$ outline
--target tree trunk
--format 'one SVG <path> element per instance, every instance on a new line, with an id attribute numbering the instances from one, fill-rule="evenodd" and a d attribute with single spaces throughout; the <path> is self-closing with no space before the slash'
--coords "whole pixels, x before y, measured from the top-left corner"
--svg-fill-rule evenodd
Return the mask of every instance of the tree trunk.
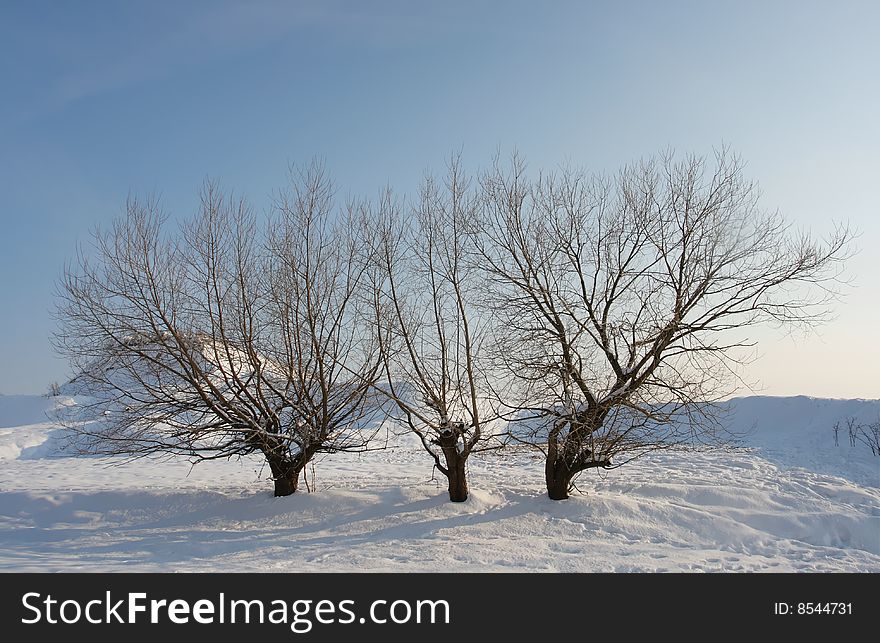
<path id="1" fill-rule="evenodd" d="M 299 478 L 299 471 L 285 476 L 274 477 L 274 497 L 280 497 L 287 496 L 293 494 L 297 490 Z"/>
<path id="2" fill-rule="evenodd" d="M 447 468 L 449 472 L 448 481 L 448 489 L 450 501 L 455 502 L 463 502 L 467 500 L 468 496 L 468 485 L 465 470 L 466 459 L 458 455 L 452 464 L 447 457 Z"/>
<path id="3" fill-rule="evenodd" d="M 300 474 L 308 460 L 301 453 L 293 459 L 281 459 L 273 458 L 268 460 L 269 465 L 274 483 L 274 493 L 275 497 L 281 497 L 290 495 L 297 492 Z"/>
<path id="4" fill-rule="evenodd" d="M 564 500 L 569 498 L 569 491 L 572 486 L 572 480 L 578 473 L 592 468 L 607 467 L 611 466 L 610 458 L 593 459 L 590 451 L 583 452 L 573 461 L 568 460 L 563 456 L 558 456 L 558 451 L 551 447 L 548 451 L 548 457 L 545 464 L 545 479 L 549 497 L 553 500 Z"/>
<path id="5" fill-rule="evenodd" d="M 571 481 L 574 474 L 562 455 L 559 451 L 559 446 L 555 436 L 551 436 L 548 442 L 547 458 L 545 462 L 545 481 L 549 498 L 553 500 L 564 500 L 569 498 L 569 490 L 571 485 Z"/>
<path id="6" fill-rule="evenodd" d="M 548 456 L 545 466 L 545 479 L 549 498 L 553 500 L 564 500 L 569 498 L 569 491 L 573 475 L 565 462 L 560 459 L 551 460 Z"/>
<path id="7" fill-rule="evenodd" d="M 458 448 L 458 437 L 453 431 L 443 431 L 437 441 L 443 452 L 446 464 L 449 499 L 453 502 L 465 502 L 468 497 L 468 487 L 465 467 L 467 456 L 461 453 Z"/>

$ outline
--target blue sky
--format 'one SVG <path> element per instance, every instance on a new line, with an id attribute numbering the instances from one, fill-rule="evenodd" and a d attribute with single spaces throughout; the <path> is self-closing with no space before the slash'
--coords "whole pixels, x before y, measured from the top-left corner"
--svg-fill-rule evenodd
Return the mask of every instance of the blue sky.
<path id="1" fill-rule="evenodd" d="M 824 234 L 834 220 L 849 222 L 860 230 L 859 254 L 848 266 L 853 282 L 834 322 L 807 336 L 760 331 L 760 356 L 747 375 L 766 393 L 853 397 L 880 397 L 880 276 L 875 253 L 880 244 L 880 2 L 97 2 L 4 2 L 0 7 L 0 307 L 0 393 L 43 392 L 51 380 L 64 380 L 68 367 L 49 348 L 54 281 L 92 228 L 117 216 L 128 193 L 159 193 L 168 210 L 186 216 L 196 208 L 198 186 L 207 177 L 217 178 L 263 209 L 269 193 L 283 184 L 288 165 L 322 155 L 343 189 L 373 195 L 385 182 L 409 191 L 427 168 L 439 168 L 450 151 L 461 148 L 467 161 L 479 165 L 496 151 L 518 148 L 535 168 L 569 161 L 602 171 L 665 148 L 706 153 L 725 141 L 748 161 L 748 173 L 761 182 L 765 207 L 778 208 L 800 226 Z"/>

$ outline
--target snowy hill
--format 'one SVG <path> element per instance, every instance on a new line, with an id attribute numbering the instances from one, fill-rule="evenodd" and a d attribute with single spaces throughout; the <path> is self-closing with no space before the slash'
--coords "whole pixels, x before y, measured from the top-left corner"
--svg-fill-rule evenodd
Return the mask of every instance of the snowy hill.
<path id="1" fill-rule="evenodd" d="M 583 493 L 563 502 L 552 502 L 543 494 L 541 455 L 520 446 L 505 454 L 476 455 L 470 468 L 472 499 L 462 504 L 447 503 L 444 486 L 432 476 L 430 460 L 406 439 L 387 450 L 363 454 L 337 454 L 317 462 L 311 485 L 318 491 L 274 499 L 259 460 L 205 463 L 193 468 L 181 461 L 140 461 L 120 466 L 119 459 L 75 457 L 60 451 L 63 431 L 46 416 L 55 404 L 71 404 L 71 399 L 0 395 L 0 571 L 88 570 L 447 571 L 880 571 L 880 460 L 863 445 L 851 447 L 843 429 L 836 447 L 831 426 L 851 416 L 864 423 L 880 417 L 880 400 L 748 397 L 731 400 L 725 422 L 730 430 L 742 436 L 741 447 L 710 450 L 677 450 L 655 454 L 615 470 L 584 475 L 577 484 Z"/>
<path id="2" fill-rule="evenodd" d="M 42 396 L 20 395 L 0 395 L 0 461 L 32 458 L 47 454 L 57 447 L 54 437 L 63 431 L 52 421 L 51 414 L 58 405 L 67 405 L 72 403 L 72 399 L 67 397 L 53 398 Z"/>
<path id="3" fill-rule="evenodd" d="M 845 425 L 847 418 L 853 418 L 858 425 L 880 421 L 880 400 L 811 398 L 803 396 L 791 397 L 754 396 L 734 399 L 729 404 L 727 423 L 731 431 L 742 436 L 744 444 L 760 450 L 761 456 L 784 466 L 805 468 L 812 471 L 830 473 L 873 486 L 880 486 L 880 458 L 874 456 L 866 445 L 859 443 L 854 448 L 850 446 Z M 833 427 L 839 421 L 840 427 L 837 446 L 835 446 Z"/>

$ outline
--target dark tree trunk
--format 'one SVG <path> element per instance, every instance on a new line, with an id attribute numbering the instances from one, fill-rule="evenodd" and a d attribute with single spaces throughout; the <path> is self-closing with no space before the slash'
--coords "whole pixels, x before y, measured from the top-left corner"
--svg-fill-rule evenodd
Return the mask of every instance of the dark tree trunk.
<path id="1" fill-rule="evenodd" d="M 549 456 L 545 464 L 545 479 L 549 498 L 553 500 L 564 500 L 569 498 L 569 494 L 573 473 L 565 462 L 560 458 L 551 459 Z"/>
<path id="2" fill-rule="evenodd" d="M 274 477 L 274 497 L 280 497 L 287 496 L 293 494 L 297 490 L 299 478 L 299 472 L 298 472 L 284 476 Z"/>
<path id="3" fill-rule="evenodd" d="M 548 440 L 547 458 L 545 462 L 545 481 L 549 498 L 553 500 L 563 500 L 568 499 L 572 479 L 576 472 L 570 465 L 565 456 L 565 443 L 560 444 L 554 434 Z"/>
<path id="4" fill-rule="evenodd" d="M 301 472 L 310 459 L 312 454 L 307 454 L 301 453 L 291 459 L 287 458 L 267 458 L 274 483 L 274 496 L 279 497 L 291 495 L 297 491 Z"/>
<path id="5" fill-rule="evenodd" d="M 548 443 L 547 458 L 545 464 L 545 480 L 549 498 L 553 500 L 568 500 L 573 478 L 581 472 L 593 468 L 606 468 L 611 466 L 610 458 L 595 459 L 593 454 L 590 450 L 582 449 L 565 449 L 565 441 L 560 446 L 552 436 Z"/>
<path id="6" fill-rule="evenodd" d="M 448 480 L 448 489 L 450 501 L 455 502 L 465 502 L 468 497 L 468 488 L 465 464 L 466 466 L 467 455 L 461 453 L 458 448 L 458 435 L 452 431 L 443 431 L 437 441 L 443 452 L 446 464 L 446 473 Z"/>
<path id="7" fill-rule="evenodd" d="M 463 502 L 467 500 L 469 492 L 465 468 L 466 460 L 459 454 L 453 463 L 449 463 L 449 458 L 447 458 L 447 468 L 449 472 L 448 481 L 448 489 L 450 501 L 455 502 Z"/>

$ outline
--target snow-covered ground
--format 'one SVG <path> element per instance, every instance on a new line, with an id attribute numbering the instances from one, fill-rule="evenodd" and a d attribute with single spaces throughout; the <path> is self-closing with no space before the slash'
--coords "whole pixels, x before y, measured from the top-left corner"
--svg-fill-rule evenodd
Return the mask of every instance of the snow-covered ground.
<path id="1" fill-rule="evenodd" d="M 43 397 L 0 396 L 0 570 L 11 571 L 690 571 L 880 571 L 880 460 L 862 445 L 852 449 L 843 430 L 835 448 L 831 425 L 850 415 L 869 421 L 880 415 L 880 401 L 752 397 L 732 401 L 731 428 L 744 434 L 743 447 L 718 450 L 682 450 L 659 453 L 615 470 L 583 476 L 578 483 L 582 493 L 565 502 L 549 501 L 543 492 L 541 456 L 522 447 L 501 455 L 475 456 L 470 470 L 472 498 L 463 504 L 448 503 L 441 479 L 432 480 L 430 460 L 412 445 L 358 455 L 333 455 L 316 463 L 315 492 L 275 499 L 258 460 L 204 463 L 194 468 L 182 461 L 140 461 L 122 466 L 113 458 L 73 457 L 60 451 L 62 431 L 45 417 L 54 401 Z"/>

